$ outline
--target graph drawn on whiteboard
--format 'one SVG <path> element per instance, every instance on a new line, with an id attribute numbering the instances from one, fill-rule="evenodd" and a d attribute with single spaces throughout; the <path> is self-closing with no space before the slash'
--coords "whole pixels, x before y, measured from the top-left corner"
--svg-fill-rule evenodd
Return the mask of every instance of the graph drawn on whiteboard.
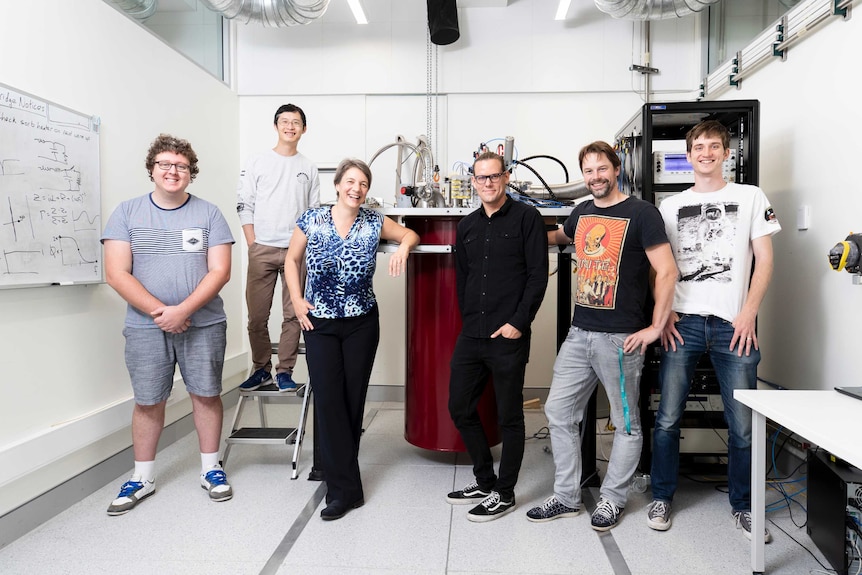
<path id="1" fill-rule="evenodd" d="M 97 118 L 85 115 L 0 84 L 0 287 L 20 287 L 59 284 L 93 283 L 102 281 L 102 253 L 99 239 L 101 228 L 99 165 L 99 122 Z"/>

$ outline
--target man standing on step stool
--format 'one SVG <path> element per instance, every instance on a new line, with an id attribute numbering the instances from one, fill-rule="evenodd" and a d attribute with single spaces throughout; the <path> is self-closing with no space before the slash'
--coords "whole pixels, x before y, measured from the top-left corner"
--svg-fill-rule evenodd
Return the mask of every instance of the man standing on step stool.
<path id="1" fill-rule="evenodd" d="M 292 104 L 285 104 L 278 108 L 274 117 L 274 126 L 279 141 L 271 151 L 250 157 L 240 175 L 237 210 L 248 247 L 248 262 L 246 294 L 248 314 L 248 330 L 252 362 L 251 375 L 240 386 L 241 390 L 251 391 L 272 382 L 272 350 L 268 325 L 276 281 L 279 276 L 282 282 L 282 326 L 278 347 L 278 360 L 276 382 L 279 391 L 294 391 L 297 387 L 291 375 L 296 362 L 301 330 L 285 283 L 284 272 L 285 256 L 297 219 L 306 209 L 319 206 L 319 180 L 317 167 L 297 150 L 298 143 L 307 130 L 306 115 L 302 109 Z"/>

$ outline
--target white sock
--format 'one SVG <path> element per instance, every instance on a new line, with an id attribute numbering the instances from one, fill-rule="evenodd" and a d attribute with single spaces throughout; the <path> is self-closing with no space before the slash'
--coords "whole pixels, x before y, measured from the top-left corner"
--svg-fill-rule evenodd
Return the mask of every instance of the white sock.
<path id="1" fill-rule="evenodd" d="M 219 466 L 219 455 L 218 451 L 213 453 L 201 453 L 202 473 L 206 473 L 214 467 Z"/>
<path id="2" fill-rule="evenodd" d="M 133 475 L 137 476 L 146 481 L 153 482 L 154 480 L 154 475 L 155 461 L 137 461 L 136 459 Z"/>

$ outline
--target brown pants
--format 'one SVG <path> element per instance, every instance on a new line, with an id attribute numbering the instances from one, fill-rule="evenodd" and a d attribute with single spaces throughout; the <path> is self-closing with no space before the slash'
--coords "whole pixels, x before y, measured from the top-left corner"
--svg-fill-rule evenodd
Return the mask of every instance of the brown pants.
<path id="1" fill-rule="evenodd" d="M 284 266 L 287 249 L 255 244 L 250 245 L 248 252 L 248 261 L 246 298 L 248 311 L 248 331 L 253 365 L 252 372 L 262 368 L 271 371 L 272 367 L 271 354 L 271 341 L 268 325 L 277 277 L 281 277 L 283 318 L 281 334 L 279 340 L 277 373 L 292 372 L 296 363 L 297 353 L 301 330 L 292 305 L 289 292 L 285 283 Z"/>

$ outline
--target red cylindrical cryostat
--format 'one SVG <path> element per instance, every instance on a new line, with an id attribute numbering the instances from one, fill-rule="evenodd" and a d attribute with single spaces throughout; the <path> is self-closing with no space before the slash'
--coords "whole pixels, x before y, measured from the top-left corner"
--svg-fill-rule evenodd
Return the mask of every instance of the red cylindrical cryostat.
<path id="1" fill-rule="evenodd" d="M 409 443 L 422 448 L 439 451 L 465 451 L 465 447 L 448 411 L 450 362 L 456 339 L 461 329 L 461 319 L 457 299 L 454 253 L 412 253 L 407 268 L 406 322 L 407 342 L 405 401 L 405 437 Z M 459 216 L 405 216 L 404 224 L 420 235 L 422 245 L 454 246 Z M 499 444 L 501 438 L 492 383 L 489 381 L 477 408 L 490 445 Z"/>

